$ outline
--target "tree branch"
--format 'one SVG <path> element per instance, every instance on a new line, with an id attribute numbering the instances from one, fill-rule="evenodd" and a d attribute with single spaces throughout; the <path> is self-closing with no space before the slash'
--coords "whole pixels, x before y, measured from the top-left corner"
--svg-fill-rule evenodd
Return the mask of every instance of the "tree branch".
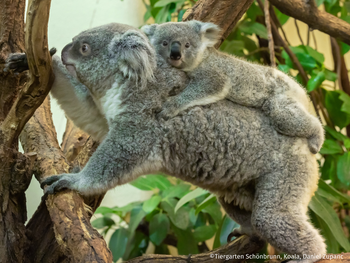
<path id="1" fill-rule="evenodd" d="M 317 29 L 331 36 L 340 40 L 349 45 L 350 45 L 350 24 L 326 12 L 317 9 L 315 4 L 312 0 L 308 1 L 302 0 L 269 0 L 275 6 L 283 13 L 287 15 L 297 19 L 309 25 L 313 29 Z"/>
<path id="2" fill-rule="evenodd" d="M 220 41 L 216 44 L 217 49 L 225 39 L 231 32 L 234 27 L 250 6 L 254 0 L 198 0 L 195 5 L 191 8 L 187 10 L 183 17 L 183 21 L 193 20 L 197 20 L 205 22 L 211 22 L 219 26 L 222 30 L 222 35 Z"/>
<path id="3" fill-rule="evenodd" d="M 265 0 L 264 5 L 265 22 L 267 30 L 268 36 L 268 44 L 270 56 L 270 66 L 272 67 L 276 67 L 275 57 L 274 46 L 273 36 L 271 30 L 271 25 L 269 9 L 269 1 L 267 0 Z"/>
<path id="4" fill-rule="evenodd" d="M 217 249 L 207 252 L 195 255 L 184 256 L 158 255 L 146 255 L 127 261 L 127 263 L 138 263 L 140 262 L 145 263 L 162 262 L 166 263 L 170 262 L 183 263 L 187 263 L 189 262 L 194 263 L 199 262 L 203 263 L 207 262 L 214 263 L 223 262 L 227 262 L 226 255 L 233 255 L 237 256 L 240 255 L 244 256 L 247 254 L 252 254 L 257 252 L 265 246 L 265 242 L 255 237 L 241 236 L 228 244 Z M 242 262 L 245 260 L 239 259 L 235 260 L 230 260 L 229 262 Z"/>
<path id="5" fill-rule="evenodd" d="M 28 7 L 26 25 L 25 44 L 29 67 L 30 71 L 29 70 L 30 79 L 21 91 L 12 106 L 3 123 L 1 128 L 8 144 L 10 145 L 17 139 L 25 124 L 31 117 L 44 100 L 50 89 L 54 79 L 51 64 L 51 57 L 48 50 L 47 35 L 47 28 L 51 0 L 31 0 Z"/>
<path id="6" fill-rule="evenodd" d="M 27 225 L 27 236 L 32 240 L 26 251 L 29 262 L 55 262 L 50 259 L 57 260 L 63 256 L 61 250 L 67 256 L 77 262 L 86 262 L 90 261 L 101 262 L 112 262 L 112 256 L 105 242 L 95 229 L 93 229 L 89 222 L 91 215 L 87 213 L 83 200 L 76 192 L 70 191 L 66 191 L 52 196 L 49 196 L 47 200 L 43 200 L 38 209 Z M 45 176 L 63 173 L 68 173 L 70 166 L 59 146 L 56 137 L 57 136 L 53 125 L 50 108 L 49 98 L 48 97 L 26 125 L 21 136 L 21 140 L 25 152 L 37 152 L 37 158 L 34 170 L 37 178 L 40 182 Z M 98 206 L 104 196 L 89 201 L 89 203 L 95 204 L 95 210 Z"/>

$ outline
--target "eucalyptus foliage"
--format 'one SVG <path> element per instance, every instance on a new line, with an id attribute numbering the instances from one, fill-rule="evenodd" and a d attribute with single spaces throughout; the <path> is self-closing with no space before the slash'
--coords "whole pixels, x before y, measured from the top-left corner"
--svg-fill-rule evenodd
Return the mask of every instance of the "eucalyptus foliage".
<path id="1" fill-rule="evenodd" d="M 191 191 L 190 185 L 179 180 L 173 183 L 167 177 L 160 175 L 148 175 L 140 178 L 130 184 L 142 190 L 150 190 L 154 192 L 151 198 L 143 202 L 132 203 L 124 207 L 117 207 L 111 208 L 101 207 L 95 212 L 103 216 L 93 221 L 94 226 L 103 230 L 103 234 L 113 231 L 109 245 L 115 260 L 121 257 L 126 260 L 143 254 L 151 241 L 156 247 L 156 253 L 169 253 L 166 240 L 175 240 L 179 254 L 195 254 L 207 249 L 203 242 L 214 237 L 214 245 L 210 249 L 225 245 L 228 234 L 238 225 L 222 213 L 216 197 L 199 188 Z M 309 205 L 309 211 L 313 224 L 320 230 L 326 241 L 328 253 L 350 252 L 349 232 L 350 224 L 349 210 L 350 198 L 347 194 L 350 189 L 350 139 L 346 131 L 350 132 L 350 95 L 344 90 L 339 89 L 339 77 L 335 70 L 326 68 L 324 55 L 308 44 L 312 33 L 310 28 L 307 44 L 289 47 L 298 59 L 309 79 L 305 86 L 307 92 L 320 99 L 316 102 L 316 107 L 325 122 L 326 139 L 319 156 L 320 179 L 318 188 Z M 267 32 L 264 22 L 264 14 L 255 1 L 220 47 L 222 51 L 257 63 L 268 64 Z M 147 10 L 144 17 L 145 22 L 151 22 L 160 23 L 172 21 L 181 21 L 184 13 L 196 1 L 178 0 L 150 0 L 149 4 L 145 3 Z M 323 5 L 326 11 L 350 23 L 350 0 L 316 0 L 317 6 Z M 301 75 L 293 61 L 282 47 L 275 46 L 278 69 L 294 77 L 298 82 L 303 83 Z M 273 8 L 280 25 L 284 25 L 291 18 L 278 10 Z M 350 51 L 350 47 L 344 43 L 338 42 L 341 57 Z M 113 213 L 121 219 L 116 222 L 112 218 Z"/>

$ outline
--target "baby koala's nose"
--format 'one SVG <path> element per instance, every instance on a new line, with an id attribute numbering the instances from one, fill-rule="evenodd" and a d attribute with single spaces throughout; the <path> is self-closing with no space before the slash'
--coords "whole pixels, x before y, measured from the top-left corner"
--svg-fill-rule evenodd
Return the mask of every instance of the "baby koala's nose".
<path id="1" fill-rule="evenodd" d="M 179 60 L 181 57 L 181 44 L 178 42 L 173 42 L 171 46 L 170 59 L 175 60 Z"/>

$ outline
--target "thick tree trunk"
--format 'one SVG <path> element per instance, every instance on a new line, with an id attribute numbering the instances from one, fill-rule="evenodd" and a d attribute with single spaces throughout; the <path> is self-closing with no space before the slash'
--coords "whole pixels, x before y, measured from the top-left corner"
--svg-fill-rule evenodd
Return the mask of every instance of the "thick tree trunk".
<path id="1" fill-rule="evenodd" d="M 0 2 L 0 256 L 0 262 L 24 262 L 24 248 L 26 244 L 25 228 L 24 224 L 26 220 L 26 201 L 24 193 L 28 186 L 31 178 L 30 158 L 29 158 L 18 153 L 18 145 L 16 140 L 9 139 L 8 132 L 9 127 L 4 127 L 3 123 L 18 95 L 20 89 L 26 79 L 26 74 L 16 75 L 3 71 L 6 59 L 9 53 L 16 52 L 23 52 L 24 48 L 24 18 L 25 0 L 4 0 Z M 10 127 L 13 132 L 17 127 Z"/>

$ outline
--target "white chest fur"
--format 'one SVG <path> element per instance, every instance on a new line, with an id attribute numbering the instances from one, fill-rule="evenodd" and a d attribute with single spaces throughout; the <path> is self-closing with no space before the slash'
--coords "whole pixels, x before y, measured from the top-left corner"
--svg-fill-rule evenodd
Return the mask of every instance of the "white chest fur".
<path id="1" fill-rule="evenodd" d="M 120 84 L 117 80 L 116 82 L 114 82 L 111 88 L 106 91 L 105 95 L 101 97 L 100 102 L 100 108 L 102 113 L 106 118 L 108 122 L 109 122 L 122 112 L 123 110 L 121 106 L 121 93 Z"/>

